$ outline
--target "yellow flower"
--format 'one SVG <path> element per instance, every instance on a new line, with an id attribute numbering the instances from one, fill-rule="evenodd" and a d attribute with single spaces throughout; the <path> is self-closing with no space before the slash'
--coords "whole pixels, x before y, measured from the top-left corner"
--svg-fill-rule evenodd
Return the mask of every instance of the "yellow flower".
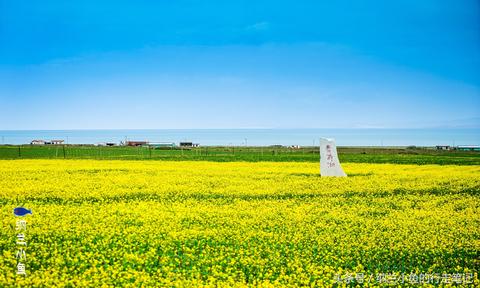
<path id="1" fill-rule="evenodd" d="M 58 160 L 0 160 L 0 197 L 1 205 L 0 254 L 0 286 L 162 287 L 169 286 L 229 287 L 330 286 L 338 279 L 358 282 L 361 276 L 370 279 L 369 286 L 381 286 L 376 277 L 390 272 L 390 277 L 413 273 L 472 274 L 472 281 L 478 284 L 478 266 L 477 252 L 480 248 L 480 233 L 478 229 L 480 178 L 480 166 L 367 164 L 344 164 L 348 178 L 319 178 L 318 163 L 231 162 L 227 163 L 205 162 Z M 33 215 L 27 215 L 27 277 L 21 278 L 14 274 L 16 265 L 15 220 L 11 210 L 19 204 L 33 210 Z"/>

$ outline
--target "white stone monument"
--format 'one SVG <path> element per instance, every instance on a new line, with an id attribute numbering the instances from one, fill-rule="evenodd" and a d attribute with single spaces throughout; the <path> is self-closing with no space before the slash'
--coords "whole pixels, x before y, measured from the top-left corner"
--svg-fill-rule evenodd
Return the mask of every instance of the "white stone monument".
<path id="1" fill-rule="evenodd" d="M 321 176 L 345 177 L 347 176 L 343 170 L 341 166 L 338 158 L 337 151 L 334 139 L 322 138 L 320 140 L 320 172 Z"/>

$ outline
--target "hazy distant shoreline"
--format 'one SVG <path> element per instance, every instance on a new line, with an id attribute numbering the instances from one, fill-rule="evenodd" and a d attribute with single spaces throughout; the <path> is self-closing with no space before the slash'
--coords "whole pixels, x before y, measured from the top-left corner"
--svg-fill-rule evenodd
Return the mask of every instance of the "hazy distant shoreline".
<path id="1" fill-rule="evenodd" d="M 33 140 L 39 139 L 48 140 L 59 139 L 64 140 L 66 144 L 93 144 L 107 142 L 119 143 L 125 140 L 138 140 L 154 142 L 169 142 L 178 143 L 182 141 L 191 141 L 204 146 L 252 146 L 287 145 L 317 146 L 319 137 L 328 137 L 336 139 L 338 146 L 350 147 L 395 147 L 418 146 L 429 147 L 439 145 L 480 145 L 480 128 L 440 128 L 406 129 L 361 128 L 351 129 L 321 129 L 119 129 L 97 130 L 0 130 L 0 144 L 28 144 Z"/>

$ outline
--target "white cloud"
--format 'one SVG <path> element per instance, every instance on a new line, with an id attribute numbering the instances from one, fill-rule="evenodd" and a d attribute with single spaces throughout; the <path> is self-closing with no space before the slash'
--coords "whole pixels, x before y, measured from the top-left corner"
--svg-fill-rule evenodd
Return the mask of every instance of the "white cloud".
<path id="1" fill-rule="evenodd" d="M 252 25 L 247 26 L 245 29 L 245 30 L 250 31 L 265 31 L 269 29 L 270 27 L 270 23 L 265 21 L 261 21 L 263 22 L 258 22 Z"/>

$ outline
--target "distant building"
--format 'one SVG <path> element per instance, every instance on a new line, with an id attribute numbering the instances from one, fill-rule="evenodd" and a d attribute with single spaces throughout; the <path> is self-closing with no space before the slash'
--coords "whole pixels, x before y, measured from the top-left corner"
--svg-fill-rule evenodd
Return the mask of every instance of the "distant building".
<path id="1" fill-rule="evenodd" d="M 64 144 L 64 140 L 52 140 L 51 139 L 50 144 L 56 145 L 60 145 Z"/>
<path id="2" fill-rule="evenodd" d="M 457 150 L 464 151 L 480 151 L 480 145 L 460 145 L 456 147 Z"/>
<path id="3" fill-rule="evenodd" d="M 183 148 L 188 148 L 199 147 L 199 144 L 198 143 L 188 142 L 181 142 L 180 141 L 179 146 Z"/>
<path id="4" fill-rule="evenodd" d="M 141 146 L 148 145 L 148 142 L 146 141 L 126 141 L 125 144 L 127 146 Z"/>
<path id="5" fill-rule="evenodd" d="M 438 150 L 451 150 L 451 146 L 447 145 L 437 145 L 436 148 Z"/>
<path id="6" fill-rule="evenodd" d="M 32 140 L 30 144 L 33 145 L 45 145 L 45 142 L 47 141 L 43 140 Z"/>
<path id="7" fill-rule="evenodd" d="M 175 143 L 171 142 L 149 142 L 149 144 L 148 145 L 154 148 L 172 148 L 176 147 Z"/>
<path id="8" fill-rule="evenodd" d="M 99 142 L 93 145 L 97 146 L 115 146 L 118 144 L 111 142 Z"/>
<path id="9" fill-rule="evenodd" d="M 193 143 L 191 142 L 180 142 L 179 145 L 181 147 L 193 147 Z"/>

